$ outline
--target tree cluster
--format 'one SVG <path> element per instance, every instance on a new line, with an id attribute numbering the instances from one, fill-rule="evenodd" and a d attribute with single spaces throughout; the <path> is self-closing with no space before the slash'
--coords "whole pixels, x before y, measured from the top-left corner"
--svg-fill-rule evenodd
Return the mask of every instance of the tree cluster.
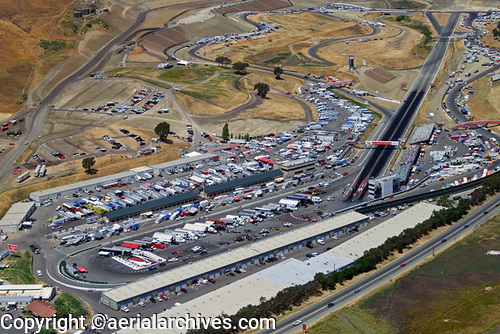
<path id="1" fill-rule="evenodd" d="M 223 66 L 221 67 L 226 67 L 227 64 L 228 66 L 232 62 L 230 58 L 223 56 L 219 56 L 214 60 L 221 65 Z"/>
<path id="2" fill-rule="evenodd" d="M 159 123 L 158 123 L 154 130 L 156 135 L 160 136 L 159 137 L 160 141 L 165 142 L 167 141 L 167 138 L 170 132 L 170 124 L 166 122 L 161 122 Z"/>
<path id="3" fill-rule="evenodd" d="M 249 65 L 248 63 L 242 62 L 237 62 L 233 64 L 233 70 L 235 70 L 235 74 L 246 75 L 247 73 L 247 68 Z"/>
<path id="4" fill-rule="evenodd" d="M 268 300 L 262 297 L 259 306 L 249 305 L 242 308 L 235 314 L 229 317 L 234 323 L 242 318 L 265 318 L 282 314 L 306 301 L 311 297 L 321 295 L 323 290 L 334 290 L 338 284 L 342 284 L 346 281 L 351 279 L 357 275 L 376 269 L 376 265 L 385 260 L 396 251 L 400 252 L 433 230 L 441 226 L 450 225 L 465 216 L 470 207 L 482 204 L 487 196 L 500 192 L 500 176 L 496 176 L 485 181 L 482 187 L 473 191 L 469 199 L 460 199 L 456 206 L 434 212 L 430 218 L 412 228 L 404 230 L 400 235 L 389 238 L 381 245 L 365 252 L 363 256 L 350 266 L 327 275 L 319 272 L 314 276 L 314 280 L 306 284 L 287 288 L 281 291 L 274 297 Z M 186 333 L 194 334 L 217 333 L 238 333 L 238 329 L 218 330 L 212 328 L 204 330 L 190 330 Z M 223 314 L 220 318 L 229 316 Z"/>
<path id="5" fill-rule="evenodd" d="M 265 98 L 270 89 L 269 85 L 264 83 L 260 83 L 260 82 L 254 85 L 254 90 L 257 90 L 257 96 L 258 94 L 261 98 Z"/>

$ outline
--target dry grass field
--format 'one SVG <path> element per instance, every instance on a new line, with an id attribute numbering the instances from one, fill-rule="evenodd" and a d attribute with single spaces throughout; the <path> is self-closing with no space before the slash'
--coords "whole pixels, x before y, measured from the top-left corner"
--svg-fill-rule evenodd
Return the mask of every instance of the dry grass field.
<path id="1" fill-rule="evenodd" d="M 253 40 L 239 41 L 226 46 L 218 44 L 207 46 L 200 50 L 200 54 L 208 58 L 215 58 L 220 55 L 224 55 L 229 57 L 234 61 L 245 61 L 251 63 L 267 66 L 277 66 L 284 63 L 291 54 L 289 46 L 298 42 L 306 42 L 311 39 L 312 44 L 323 38 L 335 38 L 347 36 L 357 36 L 365 34 L 371 31 L 370 28 L 354 22 L 342 22 L 339 20 L 324 15 L 311 13 L 295 14 L 259 14 L 251 16 L 250 19 L 258 22 L 277 23 L 280 27 L 278 31 L 266 35 L 262 38 Z"/>
<path id="2" fill-rule="evenodd" d="M 399 69 L 409 68 L 421 65 L 424 61 L 415 54 L 415 49 L 419 43 L 422 36 L 419 32 L 403 27 L 397 27 L 392 24 L 388 24 L 386 28 L 381 31 L 386 37 L 376 40 L 358 43 L 357 39 L 350 41 L 348 45 L 345 41 L 341 41 L 330 44 L 320 49 L 318 53 L 324 59 L 337 63 L 346 63 L 346 55 L 353 54 L 360 64 L 362 58 L 365 59 L 367 66 L 386 68 Z"/>
<path id="3" fill-rule="evenodd" d="M 438 255 L 430 261 L 420 266 L 401 278 L 393 277 L 396 281 L 377 293 L 351 306 L 335 312 L 307 328 L 309 333 L 407 333 L 411 334 L 424 333 L 496 333 L 500 325 L 499 289 L 500 275 L 499 263 L 494 255 L 486 255 L 487 251 L 499 249 L 499 235 L 500 215 L 497 215 L 475 230 L 473 233 Z M 431 234 L 437 235 L 436 231 Z"/>
<path id="4" fill-rule="evenodd" d="M 474 116 L 474 120 L 500 120 L 500 87 L 496 86 L 492 87 L 490 77 L 485 77 L 470 84 L 475 92 L 474 94 L 470 95 L 470 99 L 468 104 L 468 108 L 471 112 L 472 116 Z"/>
<path id="5" fill-rule="evenodd" d="M 253 88 L 253 82 L 245 78 L 240 78 L 233 76 L 219 75 L 204 84 L 187 87 L 182 89 L 182 94 L 175 94 L 187 104 L 186 110 L 194 114 L 219 114 L 239 106 L 249 101 L 249 93 Z M 184 94 L 192 98 L 182 97 L 178 96 Z M 195 105 L 197 101 L 199 105 Z"/>
<path id="6" fill-rule="evenodd" d="M 93 175 L 86 174 L 81 164 L 82 159 L 76 159 L 64 162 L 58 165 L 47 167 L 47 176 L 51 176 L 54 178 L 36 178 L 32 177 L 20 184 L 16 183 L 14 174 L 10 180 L 6 180 L 6 191 L 0 194 L 0 217 L 9 209 L 12 203 L 23 200 L 29 197 L 30 192 L 41 190 L 98 177 L 129 170 L 130 169 L 136 167 L 155 164 L 167 161 L 178 159 L 180 149 L 185 149 L 189 143 L 168 137 L 174 141 L 170 144 L 160 144 L 161 148 L 157 154 L 142 157 L 138 157 L 117 153 L 110 155 L 103 155 L 95 157 L 96 163 L 94 167 L 98 170 L 97 174 Z M 151 138 L 154 132 L 150 130 L 137 129 L 137 133 Z M 111 128 L 116 128 L 117 126 L 111 124 Z M 89 132 L 89 136 L 93 135 Z"/>
<path id="7" fill-rule="evenodd" d="M 16 1 L 12 0 L 3 0 L 0 16 L 0 42 L 2 46 L 0 50 L 0 113 L 9 113 L 17 112 L 22 106 L 23 99 L 21 95 L 28 92 L 29 82 L 33 79 L 36 59 L 42 54 L 39 45 L 41 39 L 67 39 L 64 34 L 65 30 L 58 24 L 62 17 L 69 7 L 72 1 L 64 0 L 51 0 L 36 2 L 25 0 Z M 68 57 L 66 53 L 61 57 Z M 46 61 L 50 64 L 50 59 Z"/>

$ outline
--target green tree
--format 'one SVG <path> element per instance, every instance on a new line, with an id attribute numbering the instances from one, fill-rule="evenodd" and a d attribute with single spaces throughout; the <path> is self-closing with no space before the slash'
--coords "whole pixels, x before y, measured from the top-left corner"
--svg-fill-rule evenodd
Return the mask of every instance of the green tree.
<path id="1" fill-rule="evenodd" d="M 219 56 L 214 60 L 218 63 L 224 67 L 232 62 L 230 58 L 223 56 Z"/>
<path id="2" fill-rule="evenodd" d="M 437 201 L 437 204 L 444 207 L 449 208 L 453 206 L 453 200 L 447 195 L 443 196 Z"/>
<path id="3" fill-rule="evenodd" d="M 276 80 L 281 80 L 281 74 L 283 73 L 283 69 L 279 66 L 274 69 L 274 75 L 276 76 Z"/>
<path id="4" fill-rule="evenodd" d="M 65 318 L 69 316 L 70 312 L 70 310 L 68 306 L 65 301 L 61 298 L 59 298 L 55 300 L 54 305 L 55 309 L 56 309 L 58 319 L 59 318 Z"/>
<path id="5" fill-rule="evenodd" d="M 246 70 L 249 65 L 248 63 L 241 62 L 237 62 L 233 64 L 233 70 L 235 70 L 235 73 L 238 74 L 243 74 L 241 75 L 247 74 L 247 72 Z"/>
<path id="6" fill-rule="evenodd" d="M 93 167 L 95 164 L 95 158 L 93 157 L 87 157 L 82 160 L 82 166 L 85 170 L 86 173 L 91 174 L 92 174 L 93 168 Z"/>
<path id="7" fill-rule="evenodd" d="M 257 90 L 257 93 L 260 97 L 265 98 L 270 89 L 268 84 L 262 83 L 258 83 L 254 85 L 254 90 Z"/>
<path id="8" fill-rule="evenodd" d="M 160 122 L 155 128 L 154 130 L 155 132 L 159 137 L 161 142 L 166 142 L 168 136 L 170 132 L 170 124 L 166 122 Z"/>
<path id="9" fill-rule="evenodd" d="M 228 139 L 229 141 L 230 133 L 229 135 L 229 130 L 228 123 L 225 123 L 222 130 L 222 136 L 223 140 L 227 141 Z"/>

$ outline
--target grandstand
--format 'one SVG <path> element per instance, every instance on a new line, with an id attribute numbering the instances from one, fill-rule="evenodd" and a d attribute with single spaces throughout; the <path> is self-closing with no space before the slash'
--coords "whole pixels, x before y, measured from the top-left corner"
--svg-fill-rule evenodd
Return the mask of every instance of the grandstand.
<path id="1" fill-rule="evenodd" d="M 221 7 L 213 10 L 212 12 L 216 14 L 223 15 L 228 13 L 243 12 L 250 12 L 269 11 L 291 6 L 290 2 L 281 0 L 258 0 L 255 1 L 237 4 L 234 5 Z"/>
<path id="2" fill-rule="evenodd" d="M 164 50 L 169 48 L 175 45 L 178 45 L 187 42 L 188 40 L 185 36 L 182 27 L 176 27 L 174 28 L 162 29 L 148 34 L 144 36 L 140 43 L 142 47 L 152 54 L 160 58 L 165 58 Z"/>
<path id="3" fill-rule="evenodd" d="M 410 144 L 416 144 L 429 141 L 433 131 L 434 131 L 435 126 L 435 122 L 430 124 L 424 124 L 419 126 L 415 131 L 409 143 Z"/>
<path id="4" fill-rule="evenodd" d="M 402 154 L 399 159 L 394 166 L 394 171 L 399 178 L 401 183 L 406 183 L 410 173 L 412 167 L 415 162 L 420 150 L 421 146 L 419 145 L 416 145 L 404 150 Z"/>

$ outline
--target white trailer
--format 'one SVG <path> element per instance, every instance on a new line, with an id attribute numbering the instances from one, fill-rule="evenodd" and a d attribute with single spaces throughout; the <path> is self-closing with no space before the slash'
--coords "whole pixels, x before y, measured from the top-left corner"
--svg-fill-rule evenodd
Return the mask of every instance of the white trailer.
<path id="1" fill-rule="evenodd" d="M 152 237 L 160 242 L 165 243 L 171 243 L 175 238 L 175 236 L 173 235 L 161 232 L 155 232 Z"/>

